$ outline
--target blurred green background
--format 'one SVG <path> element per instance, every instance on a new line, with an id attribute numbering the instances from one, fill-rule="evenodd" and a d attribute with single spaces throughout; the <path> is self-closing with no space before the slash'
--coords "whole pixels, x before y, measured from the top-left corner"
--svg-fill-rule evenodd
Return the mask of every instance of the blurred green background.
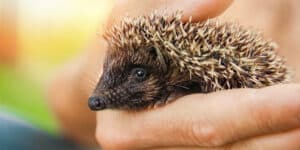
<path id="1" fill-rule="evenodd" d="M 35 81 L 29 77 L 22 76 L 22 73 L 16 70 L 6 66 L 0 66 L 0 96 L 1 106 L 3 110 L 18 116 L 32 123 L 40 128 L 44 129 L 54 134 L 57 128 L 55 121 L 48 108 L 44 100 L 43 89 L 40 83 Z"/>
<path id="2" fill-rule="evenodd" d="M 106 0 L 46 0 L 1 0 L 0 3 L 0 110 L 4 111 L 22 118 L 36 126 L 51 133 L 57 133 L 57 125 L 54 117 L 48 107 L 45 99 L 45 95 L 47 82 L 52 75 L 55 75 L 55 70 L 60 67 L 70 59 L 82 52 L 84 48 L 88 43 L 91 37 L 95 36 L 106 17 L 112 4 L 112 1 Z"/>

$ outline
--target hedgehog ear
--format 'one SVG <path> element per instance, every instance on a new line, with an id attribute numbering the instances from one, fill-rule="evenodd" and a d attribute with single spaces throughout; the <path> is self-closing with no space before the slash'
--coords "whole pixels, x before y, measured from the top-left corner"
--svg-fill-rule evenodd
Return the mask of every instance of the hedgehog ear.
<path id="1" fill-rule="evenodd" d="M 163 71 L 165 72 L 167 71 L 167 67 L 166 62 L 163 56 L 163 55 L 160 50 L 157 46 L 152 46 L 154 47 L 151 47 L 149 51 L 152 56 L 159 61 L 162 66 Z"/>

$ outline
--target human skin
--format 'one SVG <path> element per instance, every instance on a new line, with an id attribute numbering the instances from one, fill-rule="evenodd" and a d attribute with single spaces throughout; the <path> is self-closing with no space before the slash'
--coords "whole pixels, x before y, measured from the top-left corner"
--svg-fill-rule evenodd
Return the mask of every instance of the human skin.
<path id="1" fill-rule="evenodd" d="M 98 140 L 104 148 L 109 150 L 122 149 L 127 150 L 154 148 L 171 148 L 175 149 L 180 148 L 186 149 L 196 147 L 200 150 L 213 149 L 248 149 L 252 150 L 263 149 L 284 149 L 295 150 L 300 148 L 300 86 L 295 84 L 288 85 L 280 85 L 259 89 L 242 89 L 222 91 L 209 94 L 195 94 L 186 96 L 178 99 L 174 102 L 163 107 L 152 110 L 148 110 L 141 112 L 131 112 L 110 110 L 102 111 L 97 114 L 97 134 Z"/>
<path id="2" fill-rule="evenodd" d="M 300 86 L 295 84 L 287 85 L 281 85 L 260 89 L 242 89 L 217 92 L 209 94 L 195 94 L 183 97 L 178 99 L 174 102 L 163 107 L 152 110 L 147 110 L 135 113 L 117 110 L 110 110 L 100 111 L 96 113 L 90 111 L 87 106 L 87 99 L 99 77 L 101 73 L 102 62 L 106 48 L 106 42 L 101 38 L 95 38 L 86 52 L 79 59 L 72 62 L 67 66 L 50 82 L 48 94 L 50 104 L 59 122 L 63 132 L 68 136 L 81 143 L 91 145 L 98 143 L 105 149 L 111 150 L 118 149 L 126 150 L 143 149 L 221 149 L 284 149 L 299 149 L 300 133 L 300 93 Z M 132 16 L 143 14 L 147 14 L 154 10 L 167 8 L 168 11 L 177 10 L 183 10 L 184 20 L 193 15 L 193 21 L 199 21 L 211 17 L 216 16 L 227 8 L 232 0 L 189 0 L 185 1 L 173 0 L 147 0 L 143 1 L 137 0 L 119 0 L 116 3 L 109 18 L 115 18 L 108 20 L 107 25 L 114 23 L 125 14 Z"/>

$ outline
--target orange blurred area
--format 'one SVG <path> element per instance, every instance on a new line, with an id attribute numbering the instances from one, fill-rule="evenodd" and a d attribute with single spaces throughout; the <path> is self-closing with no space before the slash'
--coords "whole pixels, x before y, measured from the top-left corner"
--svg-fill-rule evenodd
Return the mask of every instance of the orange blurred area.
<path id="1" fill-rule="evenodd" d="M 16 12 L 13 12 L 16 10 L 16 6 L 14 2 L 10 1 L 8 3 L 5 1 L 1 1 L 0 4 L 0 17 L 1 15 L 0 24 L 0 63 L 11 64 L 15 62 L 17 55 L 17 49 L 16 51 L 17 45 L 17 33 L 16 28 L 17 30 L 16 24 L 17 20 L 17 16 Z"/>

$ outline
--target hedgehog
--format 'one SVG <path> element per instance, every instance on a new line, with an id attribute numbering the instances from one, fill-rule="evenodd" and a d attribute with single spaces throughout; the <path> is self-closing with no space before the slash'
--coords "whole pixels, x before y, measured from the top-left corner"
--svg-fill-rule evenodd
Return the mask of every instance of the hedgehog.
<path id="1" fill-rule="evenodd" d="M 216 19 L 209 19 L 205 21 L 197 22 L 192 22 L 191 16 L 187 22 L 182 22 L 182 12 L 169 13 L 161 13 L 155 12 L 149 15 L 134 17 L 125 17 L 120 22 L 115 24 L 105 32 L 104 37 L 108 44 L 107 54 L 103 66 L 103 73 L 88 101 L 89 108 L 94 111 L 108 109 L 140 110 L 165 104 L 171 99 L 173 95 L 184 95 L 194 93 L 206 93 L 229 89 L 240 88 L 260 88 L 276 84 L 289 82 L 289 70 L 285 64 L 285 60 L 276 53 L 276 44 L 270 40 L 266 40 L 262 34 L 251 29 L 248 29 L 236 23 L 222 23 Z"/>

